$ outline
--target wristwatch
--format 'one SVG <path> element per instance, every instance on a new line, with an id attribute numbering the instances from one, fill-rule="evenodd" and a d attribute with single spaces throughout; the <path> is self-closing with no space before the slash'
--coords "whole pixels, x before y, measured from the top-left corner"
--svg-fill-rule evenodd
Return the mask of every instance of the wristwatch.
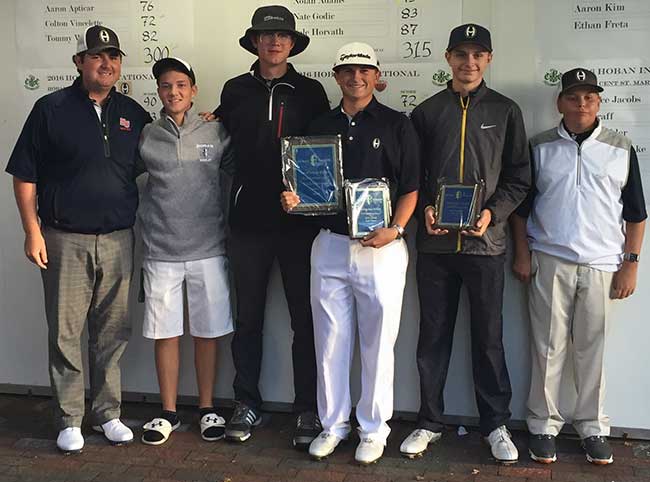
<path id="1" fill-rule="evenodd" d="M 640 258 L 639 254 L 637 253 L 624 253 L 623 257 L 624 261 L 635 262 L 639 262 Z"/>
<path id="2" fill-rule="evenodd" d="M 395 229 L 396 229 L 397 233 L 398 233 L 396 239 L 400 239 L 403 238 L 404 234 L 404 229 L 401 225 L 397 224 L 393 224 L 391 227 Z"/>

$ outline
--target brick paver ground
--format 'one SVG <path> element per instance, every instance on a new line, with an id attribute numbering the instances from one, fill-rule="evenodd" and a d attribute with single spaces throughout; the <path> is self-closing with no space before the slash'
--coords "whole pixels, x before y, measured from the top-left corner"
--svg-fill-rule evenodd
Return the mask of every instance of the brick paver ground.
<path id="1" fill-rule="evenodd" d="M 402 458 L 398 453 L 399 443 L 413 429 L 413 423 L 391 422 L 392 430 L 385 456 L 376 464 L 363 468 L 354 462 L 355 439 L 337 449 L 334 455 L 321 462 L 311 461 L 306 453 L 299 452 L 290 447 L 292 417 L 285 414 L 267 414 L 264 425 L 256 430 L 252 438 L 244 444 L 233 444 L 222 441 L 211 443 L 202 442 L 198 432 L 196 412 L 189 408 L 179 410 L 184 425 L 163 446 L 149 447 L 138 442 L 142 424 L 157 413 L 158 407 L 150 404 L 125 403 L 123 410 L 124 420 L 136 431 L 136 441 L 128 446 L 112 447 L 89 427 L 83 426 L 86 443 L 83 454 L 66 456 L 58 454 L 55 443 L 56 432 L 50 422 L 50 399 L 37 397 L 0 395 L 0 482 L 29 481 L 147 481 L 271 482 L 282 481 L 332 482 L 432 482 L 436 481 L 455 482 L 532 482 L 546 480 L 569 482 L 631 482 L 650 481 L 650 442 L 613 440 L 615 464 L 598 468 L 587 463 L 576 439 L 561 437 L 559 441 L 558 463 L 544 466 L 530 461 L 527 455 L 526 435 L 521 432 L 513 434 L 521 455 L 520 462 L 509 467 L 497 465 L 489 455 L 489 451 L 475 431 L 463 436 L 458 435 L 455 427 L 450 427 L 440 443 L 433 445 L 423 457 L 413 460 Z M 231 412 L 224 410 L 223 415 L 228 417 Z"/>

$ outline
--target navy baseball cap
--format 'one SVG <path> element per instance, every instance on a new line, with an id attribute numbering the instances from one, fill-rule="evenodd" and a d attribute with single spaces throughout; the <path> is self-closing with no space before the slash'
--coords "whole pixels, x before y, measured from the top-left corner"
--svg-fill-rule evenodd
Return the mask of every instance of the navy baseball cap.
<path id="1" fill-rule="evenodd" d="M 191 66 L 188 62 L 180 58 L 174 57 L 169 57 L 158 60 L 152 67 L 152 72 L 156 80 L 164 73 L 171 70 L 180 72 L 186 74 L 191 80 L 194 85 L 196 82 L 195 75 Z"/>
<path id="2" fill-rule="evenodd" d="M 479 45 L 485 48 L 488 52 L 492 52 L 491 36 L 489 31 L 484 27 L 477 24 L 470 24 L 472 23 L 458 26 L 451 31 L 448 45 L 446 50 L 450 51 L 462 44 L 471 43 Z"/>
<path id="3" fill-rule="evenodd" d="M 596 75 L 590 70 L 583 68 L 575 68 L 568 71 L 563 74 L 561 79 L 562 89 L 559 95 L 563 95 L 566 91 L 576 87 L 590 87 L 595 91 L 601 93 L 604 89 L 598 85 Z"/>

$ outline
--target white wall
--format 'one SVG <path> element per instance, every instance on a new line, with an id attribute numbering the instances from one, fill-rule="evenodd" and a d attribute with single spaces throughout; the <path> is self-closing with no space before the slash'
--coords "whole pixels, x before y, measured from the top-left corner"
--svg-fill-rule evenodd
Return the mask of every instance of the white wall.
<path id="1" fill-rule="evenodd" d="M 48 386 L 46 336 L 40 278 L 36 269 L 25 260 L 22 249 L 23 236 L 13 198 L 10 175 L 1 175 L 0 180 L 0 333 L 0 385 Z M 650 430 L 650 416 L 646 402 L 650 397 L 650 379 L 644 370 L 650 363 L 650 353 L 645 347 L 650 331 L 643 313 L 650 305 L 650 272 L 644 258 L 640 266 L 638 290 L 631 299 L 616 303 L 607 353 L 608 396 L 606 406 L 615 426 Z M 533 0 L 464 0 L 463 21 L 479 22 L 492 30 L 496 55 L 487 78 L 490 85 L 516 100 L 522 107 L 530 134 L 551 124 L 536 127 L 543 119 L 535 119 L 533 98 L 539 94 L 534 86 L 535 73 Z M 191 60 L 198 75 L 199 92 L 197 103 L 200 109 L 213 109 L 224 81 L 248 69 L 253 57 L 238 47 L 237 40 L 249 23 L 251 13 L 260 1 L 217 2 L 210 0 L 195 0 L 195 53 Z M 278 273 L 275 269 L 267 303 L 265 350 L 261 388 L 266 401 L 286 402 L 292 399 L 289 320 Z M 15 6 L 18 2 L 6 0 L 0 2 L 0 47 L 5 73 L 0 80 L 0 164 L 4 167 L 27 113 L 19 102 L 21 86 L 16 83 Z M 529 367 L 528 329 L 524 295 L 521 285 L 507 275 L 504 305 L 504 340 L 513 389 L 512 411 L 515 419 L 524 419 Z M 419 405 L 418 378 L 415 360 L 418 325 L 418 310 L 414 274 L 414 253 L 413 249 L 404 303 L 402 325 L 397 345 L 395 409 L 415 413 Z M 472 386 L 466 302 L 462 302 L 446 392 L 447 413 L 455 415 L 476 416 Z M 155 393 L 157 388 L 151 343 L 141 338 L 142 308 L 135 303 L 132 315 L 134 331 L 123 365 L 124 391 Z M 233 373 L 228 338 L 224 342 L 216 396 L 230 398 Z M 191 345 L 185 340 L 180 391 L 186 395 L 195 395 Z M 565 384 L 567 409 L 571 407 L 572 385 L 569 377 Z M 359 391 L 357 362 L 352 384 L 357 395 Z"/>

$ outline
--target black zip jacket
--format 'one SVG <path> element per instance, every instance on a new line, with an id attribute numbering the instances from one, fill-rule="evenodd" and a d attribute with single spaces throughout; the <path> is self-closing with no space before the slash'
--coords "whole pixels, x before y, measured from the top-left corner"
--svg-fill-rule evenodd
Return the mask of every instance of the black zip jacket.
<path id="1" fill-rule="evenodd" d="M 235 171 L 230 216 L 231 226 L 250 231 L 284 229 L 308 224 L 306 217 L 286 214 L 280 205 L 280 193 L 285 190 L 282 180 L 280 146 L 280 137 L 305 135 L 310 121 L 329 110 L 329 103 L 322 85 L 317 81 L 301 75 L 289 64 L 285 75 L 268 83 L 259 75 L 258 61 L 249 73 L 245 73 L 226 82 L 221 95 L 221 103 L 214 114 L 221 118 L 231 136 L 235 159 Z"/>
<path id="2" fill-rule="evenodd" d="M 89 234 L 103 234 L 133 226 L 138 202 L 138 193 L 135 181 L 139 138 L 143 126 L 151 120 L 150 116 L 136 101 L 113 90 L 103 108 L 100 122 L 93 104 L 79 77 L 68 87 L 42 97 L 35 104 L 25 124 L 5 170 L 21 180 L 37 183 L 38 215 L 44 225 L 70 232 Z"/>
<path id="3" fill-rule="evenodd" d="M 521 111 L 514 101 L 487 87 L 484 82 L 466 99 L 461 99 L 459 94 L 452 90 L 450 81 L 447 88 L 426 100 L 413 110 L 411 118 L 420 138 L 422 149 L 421 162 L 422 170 L 418 212 L 419 224 L 417 239 L 417 250 L 427 253 L 458 253 L 480 255 L 502 255 L 506 249 L 506 227 L 508 217 L 526 197 L 530 186 L 530 161 L 526 135 Z M 481 238 L 462 236 L 455 230 L 444 236 L 432 236 L 427 233 L 423 223 L 423 210 L 426 205 L 434 205 L 439 178 L 446 178 L 447 183 L 473 183 L 486 182 L 481 209 L 489 209 L 492 214 L 491 224 Z"/>

